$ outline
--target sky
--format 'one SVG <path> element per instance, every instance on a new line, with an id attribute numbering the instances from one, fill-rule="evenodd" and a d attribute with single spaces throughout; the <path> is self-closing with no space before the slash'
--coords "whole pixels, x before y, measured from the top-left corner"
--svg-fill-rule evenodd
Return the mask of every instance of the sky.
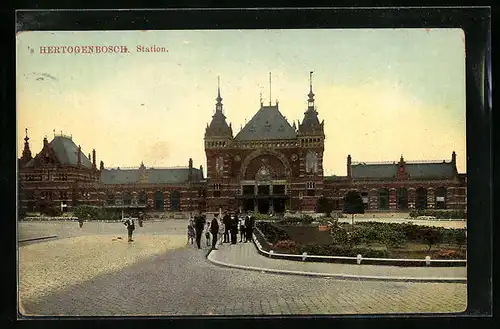
<path id="1" fill-rule="evenodd" d="M 215 110 L 218 76 L 226 116 L 235 136 L 259 109 L 261 93 L 264 103 L 279 101 L 279 109 L 291 124 L 303 118 L 309 90 L 309 72 L 313 71 L 313 87 L 319 119 L 325 121 L 325 148 L 323 166 L 325 175 L 346 175 L 346 158 L 349 153 L 353 162 L 398 161 L 402 154 L 406 160 L 450 160 L 453 150 L 457 153 L 458 172 L 466 172 L 465 79 L 464 32 L 460 29 L 313 29 L 307 30 L 99 31 L 22 32 L 17 35 L 17 82 L 16 86 L 18 155 L 21 156 L 27 127 L 33 156 L 42 150 L 44 136 L 51 140 L 56 132 L 72 136 L 86 155 L 96 148 L 97 164 L 102 160 L 106 167 L 138 167 L 142 160 L 147 167 L 187 166 L 191 157 L 195 167 L 206 166 L 203 140 L 205 129 Z M 98 54 L 40 54 L 40 46 L 81 46 L 86 45 L 127 46 L 129 53 Z M 138 45 L 164 47 L 168 52 L 148 53 L 135 51 Z M 269 94 L 269 71 L 272 75 L 271 98 Z"/>

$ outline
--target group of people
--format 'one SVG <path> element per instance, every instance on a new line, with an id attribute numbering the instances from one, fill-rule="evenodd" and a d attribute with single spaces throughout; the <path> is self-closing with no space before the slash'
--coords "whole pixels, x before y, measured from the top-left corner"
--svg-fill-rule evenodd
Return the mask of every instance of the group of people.
<path id="1" fill-rule="evenodd" d="M 251 214 L 239 214 L 238 212 L 231 214 L 227 211 L 225 211 L 223 216 L 220 218 L 219 214 L 215 214 L 213 219 L 209 223 L 206 219 L 206 216 L 200 212 L 200 213 L 190 219 L 188 227 L 188 244 L 196 242 L 198 249 L 201 249 L 201 238 L 204 233 L 207 247 L 211 245 L 212 249 L 216 249 L 217 240 L 219 244 L 226 243 L 236 244 L 239 231 L 240 242 L 245 242 L 252 241 L 252 236 L 255 220 Z"/>

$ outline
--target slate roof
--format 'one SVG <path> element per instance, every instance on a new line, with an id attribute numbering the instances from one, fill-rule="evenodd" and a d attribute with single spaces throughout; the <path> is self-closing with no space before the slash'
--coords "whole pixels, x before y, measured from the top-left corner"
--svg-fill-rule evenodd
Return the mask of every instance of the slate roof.
<path id="1" fill-rule="evenodd" d="M 183 183 L 188 182 L 189 168 L 147 168 L 146 172 L 148 179 L 147 183 L 154 184 L 170 184 Z M 140 182 L 141 173 L 139 169 L 103 169 L 101 172 L 100 182 L 104 184 L 131 184 Z M 192 181 L 201 181 L 203 178 L 200 170 L 196 168 L 192 168 Z"/>
<path id="2" fill-rule="evenodd" d="M 235 137 L 235 140 L 241 141 L 254 140 L 266 140 L 289 139 L 295 139 L 297 136 L 295 129 L 291 126 L 279 110 L 277 105 L 273 106 L 262 106 L 260 109 L 244 127 Z"/>
<path id="3" fill-rule="evenodd" d="M 406 171 L 409 175 L 411 179 L 438 179 L 453 178 L 455 175 L 455 165 L 450 162 L 444 162 L 440 163 L 436 162 L 437 163 L 406 163 Z M 351 166 L 352 174 L 352 179 L 364 179 L 368 180 L 373 179 L 394 179 L 397 175 L 398 163 L 392 164 L 356 164 Z"/>
<path id="4" fill-rule="evenodd" d="M 78 147 L 73 141 L 70 137 L 62 136 L 55 136 L 53 140 L 49 144 L 53 150 L 57 159 L 60 163 L 64 165 L 77 166 L 78 154 Z M 92 164 L 90 160 L 83 152 L 80 152 L 82 167 L 90 169 L 92 168 Z M 26 167 L 32 167 L 34 164 L 34 158 L 26 164 Z"/>

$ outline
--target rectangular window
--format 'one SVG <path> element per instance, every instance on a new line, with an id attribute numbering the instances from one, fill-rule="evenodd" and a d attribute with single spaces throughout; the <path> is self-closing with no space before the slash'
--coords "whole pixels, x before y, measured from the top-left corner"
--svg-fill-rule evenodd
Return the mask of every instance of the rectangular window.
<path id="1" fill-rule="evenodd" d="M 307 196 L 315 196 L 315 182 L 307 182 L 306 185 L 307 192 L 306 193 Z"/>
<path id="2" fill-rule="evenodd" d="M 214 197 L 218 197 L 217 198 L 221 196 L 221 184 L 214 184 L 214 194 L 213 192 Z"/>

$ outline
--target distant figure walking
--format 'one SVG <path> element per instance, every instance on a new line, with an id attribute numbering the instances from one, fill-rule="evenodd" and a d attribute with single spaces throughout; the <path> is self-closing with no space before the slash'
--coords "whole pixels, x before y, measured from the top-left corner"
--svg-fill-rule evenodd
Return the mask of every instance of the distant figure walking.
<path id="1" fill-rule="evenodd" d="M 78 220 L 79 224 L 79 227 L 82 228 L 84 222 L 83 218 L 79 218 Z"/>
<path id="2" fill-rule="evenodd" d="M 212 235 L 212 250 L 217 250 L 216 247 L 217 239 L 219 231 L 218 216 L 216 213 L 210 225 L 210 231 Z"/>
<path id="3" fill-rule="evenodd" d="M 125 227 L 126 226 L 128 233 L 128 242 L 133 242 L 132 236 L 135 229 L 135 225 L 134 220 L 129 218 L 124 223 Z"/>
<path id="4" fill-rule="evenodd" d="M 190 220 L 188 226 L 188 239 L 187 244 L 191 243 L 192 245 L 194 242 L 195 234 L 194 221 Z"/>
<path id="5" fill-rule="evenodd" d="M 195 216 L 194 220 L 195 228 L 196 242 L 198 249 L 201 249 L 201 238 L 205 224 L 206 220 L 201 211 L 200 211 L 198 215 Z"/>

